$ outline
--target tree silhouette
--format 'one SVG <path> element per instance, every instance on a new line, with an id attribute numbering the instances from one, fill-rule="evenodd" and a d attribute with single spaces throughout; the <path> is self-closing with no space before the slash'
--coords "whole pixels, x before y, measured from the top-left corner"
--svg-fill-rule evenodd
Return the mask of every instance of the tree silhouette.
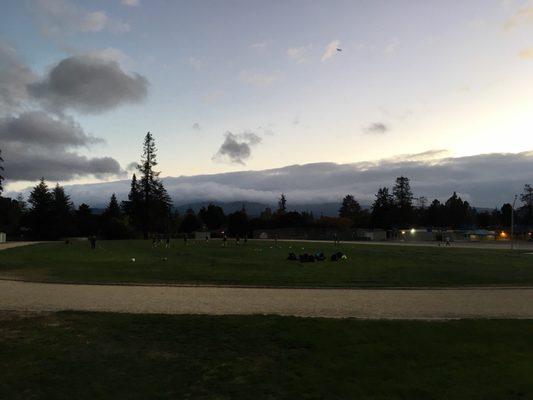
<path id="1" fill-rule="evenodd" d="M 115 193 L 113 193 L 108 204 L 108 205 L 103 214 L 106 217 L 110 219 L 115 218 L 120 218 L 121 216 L 121 212 Z"/>
<path id="2" fill-rule="evenodd" d="M 4 178 L 3 173 L 4 169 L 3 165 L 2 165 L 4 161 L 1 155 L 2 152 L 0 148 L 0 197 L 3 191 L 3 184 Z"/>
<path id="3" fill-rule="evenodd" d="M 32 236 L 39 239 L 46 239 L 50 238 L 50 228 L 52 220 L 52 207 L 53 197 L 43 177 L 37 185 L 31 191 L 27 202 L 30 204 L 29 217 L 29 225 Z"/>
<path id="4" fill-rule="evenodd" d="M 400 227 L 404 227 L 408 226 L 412 223 L 413 211 L 413 204 L 412 206 L 413 195 L 410 187 L 410 183 L 408 178 L 401 176 L 396 179 L 395 186 L 393 187 L 394 205 L 394 222 Z"/>
<path id="5" fill-rule="evenodd" d="M 135 236 L 130 227 L 125 222 L 123 218 L 122 213 L 115 194 L 113 193 L 107 206 L 100 218 L 100 227 L 104 235 L 108 239 L 125 239 Z"/>
<path id="6" fill-rule="evenodd" d="M 352 195 L 346 195 L 343 199 L 341 207 L 339 210 L 339 217 L 348 219 L 352 222 L 352 226 L 356 227 L 361 226 L 365 218 L 366 220 L 367 213 L 363 212 L 360 205 L 354 198 Z"/>
<path id="7" fill-rule="evenodd" d="M 468 202 L 462 200 L 455 191 L 452 195 L 445 203 L 446 218 L 448 222 L 448 225 L 455 229 L 459 228 L 463 228 L 467 226 L 471 223 L 472 210 Z"/>
<path id="8" fill-rule="evenodd" d="M 76 215 L 77 223 L 79 231 L 82 236 L 86 236 L 95 235 L 97 230 L 97 222 L 92 213 L 90 206 L 82 202 L 76 211 Z"/>
<path id="9" fill-rule="evenodd" d="M 209 230 L 215 230 L 220 228 L 225 224 L 226 217 L 222 208 L 211 203 L 206 207 L 202 207 L 198 214 L 200 218 Z"/>
<path id="10" fill-rule="evenodd" d="M 72 216 L 73 205 L 70 199 L 70 196 L 66 194 L 63 187 L 58 184 L 55 187 L 52 191 L 52 197 L 51 210 L 53 222 L 51 227 L 50 227 L 52 234 L 55 238 L 59 238 L 70 235 L 74 232 L 73 214 Z"/>
<path id="11" fill-rule="evenodd" d="M 520 199 L 523 204 L 520 208 L 520 213 L 521 219 L 523 224 L 528 226 L 533 225 L 533 188 L 530 184 L 526 184 L 523 189 L 523 193 L 520 195 Z"/>
<path id="12" fill-rule="evenodd" d="M 278 202 L 278 211 L 277 209 L 278 214 L 282 214 L 286 212 L 287 206 L 286 207 L 287 203 L 286 197 L 283 192 Z"/>
<path id="13" fill-rule="evenodd" d="M 243 237 L 248 231 L 248 225 L 249 221 L 246 212 L 241 210 L 239 210 L 228 215 L 228 230 L 231 235 L 237 235 Z"/>
<path id="14" fill-rule="evenodd" d="M 504 203 L 506 204 L 503 204 L 500 210 L 501 219 L 500 222 L 501 227 L 505 227 L 506 228 L 510 227 L 511 223 L 511 218 L 513 206 L 509 203 Z"/>
<path id="15" fill-rule="evenodd" d="M 192 208 L 188 208 L 186 212 L 185 216 L 182 221 L 180 227 L 180 231 L 184 232 L 189 234 L 200 229 L 201 227 L 201 223 L 197 216 Z"/>
<path id="16" fill-rule="evenodd" d="M 159 177 L 160 172 L 155 170 L 157 163 L 155 140 L 149 131 L 145 136 L 143 144 L 143 150 L 141 158 L 141 162 L 137 167 L 140 174 L 140 179 L 138 182 L 133 176 L 131 189 L 129 198 L 132 203 L 132 211 L 134 219 L 137 219 L 144 238 L 148 237 L 150 231 L 160 231 L 168 229 L 169 218 L 171 205 L 171 200 Z"/>
<path id="17" fill-rule="evenodd" d="M 386 229 L 392 227 L 392 214 L 394 206 L 394 200 L 387 187 L 383 187 L 378 190 L 375 200 L 372 206 L 371 217 L 371 223 L 373 227 Z"/>
<path id="18" fill-rule="evenodd" d="M 444 205 L 437 199 L 435 199 L 426 210 L 425 221 L 429 226 L 436 227 L 444 227 L 446 223 L 445 212 L 446 211 Z"/>

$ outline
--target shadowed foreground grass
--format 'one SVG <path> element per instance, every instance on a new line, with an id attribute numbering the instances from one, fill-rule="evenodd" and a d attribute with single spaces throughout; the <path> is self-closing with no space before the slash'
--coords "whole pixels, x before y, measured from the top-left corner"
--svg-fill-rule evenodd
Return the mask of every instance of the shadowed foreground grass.
<path id="1" fill-rule="evenodd" d="M 533 398 L 533 347 L 531 343 L 533 320 L 468 320 L 441 322 L 338 320 L 264 316 L 171 316 L 65 312 L 55 314 L 20 317 L 15 314 L 1 314 L 0 345 L 0 399 L 50 398 L 59 399 L 86 399 L 101 398 L 124 399 L 165 398 L 218 399 L 518 399 Z"/>
<path id="2" fill-rule="evenodd" d="M 171 248 L 152 248 L 151 241 L 99 241 L 97 250 L 91 250 L 87 242 L 80 242 L 70 245 L 51 243 L 15 248 L 0 252 L 0 275 L 47 281 L 159 283 L 188 283 L 296 286 L 443 286 L 466 285 L 533 285 L 533 255 L 505 250 L 391 246 L 359 245 L 344 244 L 336 247 L 329 243 L 294 243 L 281 242 L 277 248 L 270 242 L 251 241 L 238 247 L 232 241 L 224 248 L 219 240 L 208 243 L 191 241 L 187 247 L 180 241 L 173 241 Z M 285 260 L 289 252 L 301 253 L 306 252 L 314 253 L 321 250 L 328 256 L 339 250 L 348 255 L 348 259 L 341 262 L 328 261 L 302 264 Z"/>

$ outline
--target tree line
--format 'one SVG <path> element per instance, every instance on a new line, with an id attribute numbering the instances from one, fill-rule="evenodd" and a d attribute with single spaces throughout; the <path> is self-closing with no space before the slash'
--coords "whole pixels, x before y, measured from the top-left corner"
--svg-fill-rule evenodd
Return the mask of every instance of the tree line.
<path id="1" fill-rule="evenodd" d="M 10 238 L 53 240 L 68 237 L 96 235 L 108 239 L 147 238 L 155 234 L 177 236 L 204 229 L 214 232 L 225 232 L 231 235 L 249 235 L 255 230 L 274 228 L 325 228 L 348 229 L 364 228 L 383 229 L 403 229 L 413 227 L 428 227 L 458 229 L 480 228 L 495 229 L 508 229 L 511 219 L 512 205 L 508 203 L 495 210 L 477 210 L 455 192 L 443 203 L 436 199 L 429 204 L 425 197 L 414 197 L 408 177 L 398 177 L 391 189 L 387 187 L 379 188 L 370 209 L 364 209 L 352 195 L 346 195 L 342 200 L 337 217 L 315 216 L 310 212 L 289 211 L 287 195 L 281 193 L 276 210 L 267 208 L 257 217 L 249 217 L 244 204 L 240 210 L 226 215 L 222 207 L 212 203 L 202 208 L 196 213 L 191 207 L 181 216 L 173 207 L 172 202 L 156 170 L 157 162 L 157 148 L 152 134 L 148 132 L 144 138 L 141 158 L 136 171 L 133 175 L 127 200 L 119 203 L 115 194 L 111 195 L 106 208 L 101 214 L 95 214 L 89 205 L 82 203 L 76 208 L 63 187 L 58 184 L 50 189 L 44 178 L 32 189 L 27 200 L 2 197 L 3 183 L 3 159 L 0 151 L 0 231 L 7 232 Z M 533 227 L 533 187 L 527 183 L 524 187 L 515 216 L 516 224 L 524 229 Z"/>

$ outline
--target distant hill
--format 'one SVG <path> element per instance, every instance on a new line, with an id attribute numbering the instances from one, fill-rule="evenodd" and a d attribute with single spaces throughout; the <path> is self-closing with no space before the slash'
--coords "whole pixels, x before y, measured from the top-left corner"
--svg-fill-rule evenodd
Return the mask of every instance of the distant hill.
<path id="1" fill-rule="evenodd" d="M 253 217 L 257 216 L 269 206 L 274 212 L 277 208 L 277 204 L 273 204 L 254 202 L 227 202 L 205 201 L 196 202 L 178 205 L 174 208 L 181 214 L 184 214 L 188 208 L 192 208 L 197 213 L 202 207 L 206 207 L 211 203 L 221 207 L 226 215 L 242 209 L 244 204 L 244 206 L 248 215 Z M 288 210 L 302 212 L 304 211 L 313 213 L 315 217 L 326 216 L 338 216 L 338 211 L 340 207 L 340 203 L 328 202 L 330 203 L 304 204 L 296 204 L 288 206 Z"/>

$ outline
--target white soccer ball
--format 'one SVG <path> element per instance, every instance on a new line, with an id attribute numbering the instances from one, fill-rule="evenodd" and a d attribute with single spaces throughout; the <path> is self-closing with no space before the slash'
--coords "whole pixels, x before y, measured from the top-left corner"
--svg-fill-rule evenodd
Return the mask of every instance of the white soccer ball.
<path id="1" fill-rule="evenodd" d="M 134 262 L 136 261 L 135 258 L 131 258 L 131 261 Z"/>

